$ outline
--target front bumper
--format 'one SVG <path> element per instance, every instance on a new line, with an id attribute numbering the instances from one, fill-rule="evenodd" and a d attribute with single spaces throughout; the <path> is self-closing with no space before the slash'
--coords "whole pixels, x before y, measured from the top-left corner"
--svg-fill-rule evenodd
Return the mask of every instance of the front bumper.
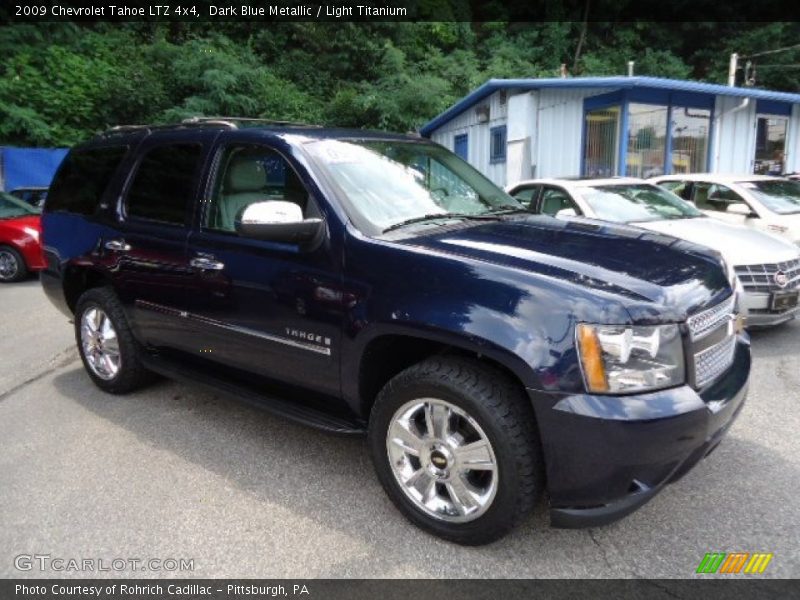
<path id="1" fill-rule="evenodd" d="M 794 319 L 800 311 L 800 306 L 781 312 L 772 311 L 770 308 L 770 294 L 743 291 L 738 294 L 738 309 L 740 313 L 745 319 L 745 327 L 765 327 L 777 325 Z"/>
<path id="2" fill-rule="evenodd" d="M 578 528 L 603 525 L 628 515 L 646 503 L 667 484 L 679 479 L 715 448 L 740 412 L 746 396 L 751 362 L 749 340 L 739 335 L 733 364 L 721 378 L 699 393 L 688 386 L 633 396 L 559 395 L 528 390 L 536 411 L 543 447 L 551 509 L 551 524 L 556 527 Z"/>

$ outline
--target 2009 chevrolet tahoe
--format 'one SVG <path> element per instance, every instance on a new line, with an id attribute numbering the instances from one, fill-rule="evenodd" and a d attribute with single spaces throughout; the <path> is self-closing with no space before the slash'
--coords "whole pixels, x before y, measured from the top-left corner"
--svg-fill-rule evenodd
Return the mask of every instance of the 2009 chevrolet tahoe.
<path id="1" fill-rule="evenodd" d="M 44 209 L 43 236 L 47 266 L 41 278 L 46 294 L 74 323 L 77 344 L 89 377 L 107 393 L 125 393 L 143 385 L 156 373 L 211 386 L 258 403 L 278 414 L 331 431 L 367 434 L 375 470 L 389 497 L 413 523 L 448 540 L 480 545 L 500 538 L 524 518 L 545 493 L 555 527 L 595 526 L 633 512 L 713 450 L 744 404 L 750 367 L 749 341 L 736 325 L 734 296 L 721 258 L 711 250 L 634 227 L 597 222 L 569 222 L 532 214 L 450 151 L 415 137 L 244 120 L 195 119 L 171 127 L 117 127 L 71 150 L 56 177 Z"/>

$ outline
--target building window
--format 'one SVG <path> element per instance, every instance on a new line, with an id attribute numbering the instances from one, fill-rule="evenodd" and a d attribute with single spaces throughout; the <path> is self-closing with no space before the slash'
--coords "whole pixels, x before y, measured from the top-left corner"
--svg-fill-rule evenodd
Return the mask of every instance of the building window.
<path id="1" fill-rule="evenodd" d="M 677 106 L 673 106 L 671 122 L 671 173 L 690 173 L 705 172 L 707 168 L 708 149 L 711 118 L 711 110 Z"/>
<path id="2" fill-rule="evenodd" d="M 465 161 L 468 160 L 468 134 L 461 134 L 454 137 L 454 153 Z"/>
<path id="3" fill-rule="evenodd" d="M 585 138 L 583 168 L 583 175 L 589 177 L 606 177 L 615 175 L 617 173 L 620 107 L 611 107 L 587 111 L 585 119 Z"/>
<path id="4" fill-rule="evenodd" d="M 506 125 L 501 126 L 490 128 L 490 163 L 504 162 L 506 159 Z"/>
<path id="5" fill-rule="evenodd" d="M 776 116 L 763 116 L 759 115 L 757 119 L 756 142 L 756 150 L 754 166 L 754 173 L 758 174 L 779 175 L 784 172 L 785 150 L 785 145 L 788 123 L 788 118 Z"/>
<path id="6" fill-rule="evenodd" d="M 647 178 L 664 174 L 667 133 L 666 129 L 668 108 L 665 106 L 631 103 L 629 109 L 628 143 L 626 158 L 626 176 Z"/>

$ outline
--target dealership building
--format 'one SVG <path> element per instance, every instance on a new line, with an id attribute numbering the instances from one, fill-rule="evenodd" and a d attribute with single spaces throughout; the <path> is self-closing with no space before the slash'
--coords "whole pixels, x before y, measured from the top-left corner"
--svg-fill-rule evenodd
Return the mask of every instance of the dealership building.
<path id="1" fill-rule="evenodd" d="M 421 128 L 419 133 L 453 150 L 501 186 L 534 177 L 619 176 L 649 177 L 669 173 L 696 172 L 777 174 L 800 171 L 800 94 L 660 78 L 631 76 L 542 79 L 491 79 Z"/>

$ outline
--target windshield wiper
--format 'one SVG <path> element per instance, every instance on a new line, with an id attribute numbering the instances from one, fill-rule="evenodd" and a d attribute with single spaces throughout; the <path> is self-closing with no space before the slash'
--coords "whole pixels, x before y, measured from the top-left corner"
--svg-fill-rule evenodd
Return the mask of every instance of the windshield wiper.
<path id="1" fill-rule="evenodd" d="M 488 213 L 482 214 L 450 213 L 432 213 L 408 219 L 394 224 L 384 229 L 381 233 L 386 233 L 406 226 L 430 220 L 443 219 L 462 219 L 485 220 L 496 220 L 496 215 Z"/>

